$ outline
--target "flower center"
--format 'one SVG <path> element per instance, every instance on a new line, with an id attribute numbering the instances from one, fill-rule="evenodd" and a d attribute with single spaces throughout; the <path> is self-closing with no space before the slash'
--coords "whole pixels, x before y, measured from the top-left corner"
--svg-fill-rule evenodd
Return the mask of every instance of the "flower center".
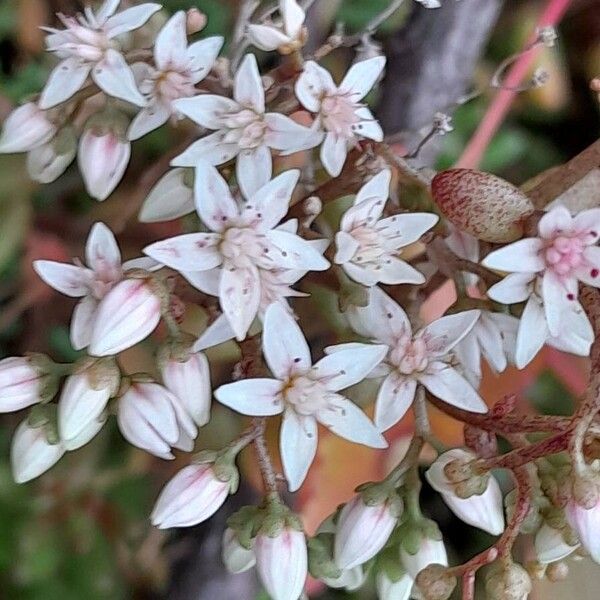
<path id="1" fill-rule="evenodd" d="M 554 271 L 558 276 L 567 276 L 584 262 L 583 252 L 585 245 L 583 241 L 578 236 L 568 237 L 563 235 L 557 237 L 548 245 L 544 251 L 544 257 L 548 268 Z"/>
<path id="2" fill-rule="evenodd" d="M 386 251 L 382 245 L 382 235 L 375 229 L 365 225 L 360 225 L 351 231 L 352 237 L 359 243 L 359 247 L 356 251 L 352 259 L 355 263 L 366 263 L 376 261 L 386 254 Z"/>
<path id="3" fill-rule="evenodd" d="M 256 264 L 263 258 L 267 252 L 262 235 L 249 228 L 242 228 L 234 226 L 226 230 L 223 234 L 222 241 L 220 245 L 220 251 L 226 261 L 232 265 L 238 267 L 247 267 L 249 263 Z"/>
<path id="4" fill-rule="evenodd" d="M 414 338 L 407 336 L 403 336 L 392 350 L 389 356 L 389 360 L 402 374 L 407 375 L 417 372 L 423 372 L 427 367 L 429 362 L 426 341 L 421 337 Z"/>
<path id="5" fill-rule="evenodd" d="M 298 414 L 306 416 L 312 415 L 328 406 L 328 392 L 323 384 L 304 375 L 299 375 L 289 380 L 283 391 L 284 400 L 293 407 Z"/>
<path id="6" fill-rule="evenodd" d="M 360 120 L 357 111 L 363 105 L 353 101 L 349 95 L 345 94 L 337 94 L 326 96 L 322 101 L 321 108 L 321 112 L 325 129 L 343 137 L 350 139 L 354 137 L 354 130 L 355 126 Z"/>
<path id="7" fill-rule="evenodd" d="M 66 57 L 74 57 L 79 58 L 85 61 L 96 62 L 102 59 L 105 51 L 114 45 L 103 30 L 100 28 L 95 28 L 82 17 L 78 20 L 74 18 L 58 15 L 65 27 L 65 31 L 57 34 L 58 43 L 48 48 L 49 50 L 58 52 Z"/>
<path id="8" fill-rule="evenodd" d="M 176 71 L 167 71 L 165 72 L 158 72 L 154 77 L 154 88 L 157 94 L 168 102 L 181 98 L 190 97 L 196 95 L 196 90 L 194 85 L 187 74 Z"/>
<path id="9" fill-rule="evenodd" d="M 266 125 L 262 116 L 249 109 L 243 109 L 237 112 L 223 114 L 222 118 L 224 125 L 231 130 L 224 138 L 225 142 L 237 143 L 243 149 L 250 149 L 258 147 L 262 144 L 266 130 Z"/>

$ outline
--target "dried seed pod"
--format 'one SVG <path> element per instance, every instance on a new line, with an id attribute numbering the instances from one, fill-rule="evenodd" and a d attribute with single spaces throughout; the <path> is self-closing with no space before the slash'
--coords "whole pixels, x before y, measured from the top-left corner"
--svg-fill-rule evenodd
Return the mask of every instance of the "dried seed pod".
<path id="1" fill-rule="evenodd" d="M 435 201 L 447 218 L 456 226 L 481 240 L 496 243 L 506 243 L 514 241 L 522 237 L 525 220 L 534 212 L 534 207 L 528 197 L 516 187 L 504 180 L 489 173 L 468 169 L 450 169 L 439 173 L 432 181 L 432 194 Z"/>

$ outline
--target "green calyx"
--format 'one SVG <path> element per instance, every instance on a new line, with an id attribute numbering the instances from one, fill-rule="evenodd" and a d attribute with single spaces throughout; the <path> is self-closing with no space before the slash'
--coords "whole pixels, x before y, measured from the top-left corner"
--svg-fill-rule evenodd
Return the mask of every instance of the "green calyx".
<path id="1" fill-rule="evenodd" d="M 60 438 L 58 433 L 57 406 L 54 404 L 39 404 L 31 407 L 27 420 L 27 424 L 30 428 L 35 429 L 42 428 L 48 443 L 54 445 L 60 443 Z"/>
<path id="2" fill-rule="evenodd" d="M 394 486 L 385 480 L 381 482 L 371 482 L 363 484 L 356 488 L 356 492 L 360 495 L 363 502 L 368 507 L 379 506 L 386 503 L 392 515 L 397 518 L 401 517 L 404 507 L 404 503 L 402 499 L 398 494 Z"/>

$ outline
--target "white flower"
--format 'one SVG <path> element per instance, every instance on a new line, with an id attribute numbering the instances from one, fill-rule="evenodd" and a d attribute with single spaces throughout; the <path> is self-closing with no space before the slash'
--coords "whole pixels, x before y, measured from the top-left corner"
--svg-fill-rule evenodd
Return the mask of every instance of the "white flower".
<path id="1" fill-rule="evenodd" d="M 345 505 L 341 511 L 338 519 L 334 545 L 334 562 L 340 569 L 351 569 L 366 562 L 375 556 L 384 546 L 398 521 L 398 515 L 387 501 L 372 506 L 365 504 L 361 496 L 357 495 Z"/>
<path id="2" fill-rule="evenodd" d="M 480 316 L 472 330 L 454 347 L 454 352 L 464 370 L 464 375 L 474 388 L 478 387 L 482 377 L 481 362 L 483 356 L 495 373 L 501 373 L 507 368 L 509 361 L 514 363 L 514 357 L 519 321 L 516 317 L 506 314 L 482 310 Z"/>
<path id="3" fill-rule="evenodd" d="M 264 321 L 263 338 L 263 350 L 268 365 L 276 379 L 246 379 L 222 386 L 214 393 L 218 401 L 243 414 L 257 416 L 269 416 L 284 413 L 280 438 L 280 449 L 284 471 L 291 491 L 297 490 L 304 480 L 315 455 L 317 447 L 317 421 L 342 438 L 376 448 L 387 447 L 385 440 L 366 416 L 356 405 L 337 392 L 361 381 L 381 361 L 388 347 L 357 343 L 352 349 L 332 353 L 313 365 L 308 344 L 294 318 L 278 302 L 267 309 Z"/>
<path id="4" fill-rule="evenodd" d="M 41 394 L 44 374 L 37 369 L 28 357 L 10 357 L 0 360 L 0 412 L 14 412 L 38 403 L 41 399 Z"/>
<path id="5" fill-rule="evenodd" d="M 381 431 L 387 430 L 400 420 L 412 404 L 418 383 L 423 385 L 430 393 L 444 401 L 465 410 L 481 413 L 488 412 L 485 403 L 462 375 L 452 366 L 450 353 L 457 343 L 467 335 L 479 317 L 479 311 L 469 310 L 440 318 L 414 334 L 409 320 L 404 310 L 378 287 L 370 288 L 369 303 L 365 308 L 352 306 L 346 313 L 352 327 L 358 333 L 390 348 L 383 365 L 373 376 L 386 375 L 377 395 L 375 414 L 375 423 Z"/>
<path id="6" fill-rule="evenodd" d="M 391 171 L 386 169 L 375 176 L 359 190 L 352 207 L 345 212 L 340 223 L 340 230 L 336 235 L 336 250 L 335 262 L 341 265 L 349 277 L 366 286 L 372 286 L 378 283 L 391 284 L 411 283 L 420 285 L 426 279 L 421 273 L 399 258 L 401 249 L 419 240 L 422 235 L 436 224 L 439 219 L 436 214 L 424 213 L 412 213 L 402 214 L 380 219 L 388 196 L 391 177 Z"/>
<path id="7" fill-rule="evenodd" d="M 432 564 L 439 564 L 444 566 L 448 566 L 448 562 L 446 550 L 443 541 L 422 536 L 419 548 L 416 554 L 410 554 L 401 544 L 400 551 L 400 556 L 402 563 L 410 577 L 414 580 L 420 571 Z"/>
<path id="8" fill-rule="evenodd" d="M 161 492 L 151 515 L 152 524 L 161 529 L 192 526 L 204 521 L 212 516 L 223 504 L 230 492 L 230 482 L 219 479 L 216 475 L 211 464 L 192 464 L 179 471 L 166 485 Z"/>
<path id="9" fill-rule="evenodd" d="M 4 122 L 0 142 L 0 153 L 12 153 L 27 152 L 48 142 L 53 138 L 57 131 L 56 126 L 48 119 L 46 111 L 41 110 L 34 102 L 29 102 L 12 111 Z"/>
<path id="10" fill-rule="evenodd" d="M 104 223 L 96 223 L 92 228 L 87 240 L 85 253 L 87 266 L 78 261 L 73 265 L 39 259 L 32 264 L 40 277 L 53 288 L 70 297 L 81 298 L 75 309 L 71 323 L 70 337 L 72 346 L 77 350 L 84 348 L 89 345 L 99 303 L 104 297 L 123 277 L 123 272 L 131 263 L 121 264 L 121 255 L 113 234 Z"/>
<path id="11" fill-rule="evenodd" d="M 119 427 L 124 437 L 132 444 L 161 458 L 168 459 L 174 458 L 170 448 L 174 447 L 188 452 L 193 449 L 193 441 L 197 435 L 197 429 L 191 417 L 187 412 L 181 401 L 165 388 L 155 383 L 134 382 L 119 400 L 117 416 Z"/>
<path id="12" fill-rule="evenodd" d="M 210 232 L 187 234 L 155 243 L 146 248 L 144 252 L 159 262 L 183 273 L 192 284 L 202 290 L 219 296 L 221 308 L 239 341 L 244 338 L 259 309 L 263 292 L 260 274 L 261 270 L 293 269 L 302 271 L 327 269 L 329 264 L 315 247 L 295 234 L 275 227 L 288 211 L 289 201 L 299 176 L 298 171 L 286 171 L 265 185 L 241 204 L 235 201 L 227 184 L 215 168 L 203 162 L 196 168 L 196 210 Z"/>
<path id="13" fill-rule="evenodd" d="M 600 235 L 600 209 L 586 210 L 573 217 L 564 206 L 555 206 L 542 217 L 538 225 L 538 237 L 526 238 L 492 252 L 481 263 L 488 268 L 511 273 L 504 280 L 488 289 L 489 298 L 505 304 L 528 301 L 522 318 L 518 336 L 516 353 L 517 365 L 520 369 L 527 364 L 548 338 L 557 338 L 558 344 L 564 344 L 570 352 L 587 356 L 593 336 L 586 316 L 577 300 L 579 282 L 596 287 L 600 287 L 600 249 L 597 245 Z M 569 329 L 578 331 L 575 339 L 565 328 L 565 320 L 569 320 Z"/>
<path id="14" fill-rule="evenodd" d="M 235 574 L 244 572 L 256 565 L 256 557 L 254 551 L 246 548 L 241 545 L 234 530 L 228 527 L 224 533 L 222 543 L 222 559 L 226 568 L 230 573 Z"/>
<path id="15" fill-rule="evenodd" d="M 205 355 L 200 352 L 190 352 L 180 358 L 174 357 L 163 362 L 161 366 L 161 373 L 164 384 L 183 404 L 195 423 L 200 427 L 208 423 L 210 419 L 210 411 L 212 394 L 208 361 Z"/>
<path id="16" fill-rule="evenodd" d="M 238 181 L 245 196 L 249 197 L 270 180 L 272 173 L 271 148 L 288 154 L 313 147 L 319 143 L 319 136 L 313 131 L 298 124 L 283 114 L 266 112 L 264 91 L 256 60 L 253 54 L 247 54 L 236 73 L 233 89 L 233 99 L 209 94 L 176 100 L 172 103 L 175 109 L 201 126 L 216 131 L 198 140 L 170 163 L 175 166 L 196 166 L 200 160 L 219 166 L 237 156 L 236 171 Z"/>
<path id="17" fill-rule="evenodd" d="M 64 26 L 64 30 L 45 28 L 49 33 L 46 39 L 47 49 L 62 60 L 52 71 L 40 98 L 40 108 L 47 109 L 68 100 L 83 86 L 90 73 L 93 80 L 106 94 L 142 106 L 146 103 L 135 84 L 134 75 L 121 52 L 118 37 L 143 26 L 153 14 L 162 8 L 160 4 L 148 3 L 136 6 L 115 14 L 120 0 L 106 0 L 95 13 L 89 6 L 76 18 L 58 15 Z"/>
<path id="18" fill-rule="evenodd" d="M 295 49 L 301 46 L 303 35 L 303 26 L 305 19 L 305 13 L 301 6 L 294 0 L 279 0 L 279 11 L 282 21 L 280 26 L 273 24 L 266 25 L 254 24 L 250 24 L 247 29 L 247 37 L 252 44 L 261 49 L 267 51 L 279 50 L 282 54 L 288 54 Z"/>
<path id="19" fill-rule="evenodd" d="M 600 502 L 588 509 L 578 504 L 576 500 L 572 498 L 565 508 L 565 515 L 570 526 L 578 536 L 584 549 L 588 552 L 593 561 L 600 564 Z"/>
<path id="20" fill-rule="evenodd" d="M 298 600 L 302 593 L 308 572 L 306 539 L 303 532 L 287 527 L 273 537 L 261 532 L 255 539 L 254 550 L 256 557 L 256 567 L 262 583 L 270 597 L 274 600 Z"/>
<path id="21" fill-rule="evenodd" d="M 498 483 L 494 477 L 490 475 L 485 491 L 479 495 L 475 494 L 467 498 L 462 498 L 457 495 L 452 484 L 445 475 L 444 470 L 445 466 L 454 460 L 469 460 L 476 459 L 475 455 L 462 449 L 453 449 L 439 456 L 425 473 L 427 479 L 432 488 L 439 492 L 450 509 L 462 520 L 466 523 L 479 528 L 493 535 L 500 535 L 504 530 L 505 525 L 502 494 Z"/>
<path id="22" fill-rule="evenodd" d="M 67 167 L 71 164 L 77 153 L 77 139 L 72 129 L 68 127 L 61 130 L 52 140 L 34 148 L 29 151 L 27 157 L 27 170 L 30 177 L 35 181 L 45 184 L 51 183 L 63 174 Z"/>
<path id="23" fill-rule="evenodd" d="M 11 446 L 11 461 L 13 477 L 17 483 L 24 483 L 37 477 L 49 469 L 61 458 L 65 451 L 64 446 L 60 443 L 51 444 L 46 437 L 45 427 L 30 427 L 26 419 L 20 423 L 13 436 Z"/>
<path id="24" fill-rule="evenodd" d="M 192 169 L 176 168 L 168 171 L 156 184 L 151 190 L 140 211 L 139 220 L 146 223 L 166 221 L 177 219 L 194 211 L 194 201 L 193 188 L 186 183 L 187 174 Z"/>
<path id="25" fill-rule="evenodd" d="M 382 142 L 383 132 L 379 124 L 362 101 L 378 79 L 385 65 L 385 57 L 375 57 L 354 64 L 349 70 L 340 85 L 336 86 L 329 72 L 313 61 L 309 61 L 305 64 L 303 72 L 296 82 L 295 91 L 300 102 L 309 111 L 318 115 L 318 125 L 326 131 L 320 155 L 322 164 L 329 174 L 335 177 L 339 175 L 345 162 L 349 148 L 362 138 L 367 138 Z"/>
<path id="26" fill-rule="evenodd" d="M 404 574 L 399 580 L 394 581 L 387 576 L 384 572 L 380 572 L 377 576 L 376 581 L 377 592 L 379 600 L 409 600 L 413 586 L 413 580 L 408 574 Z"/>
<path id="27" fill-rule="evenodd" d="M 573 546 L 567 543 L 563 536 L 561 531 L 552 527 L 545 522 L 536 533 L 534 542 L 536 555 L 539 562 L 543 564 L 547 564 L 564 559 L 576 550 L 579 546 L 579 544 Z"/>
<path id="28" fill-rule="evenodd" d="M 158 33 L 154 46 L 154 60 L 156 67 L 152 67 L 146 63 L 137 63 L 134 67 L 140 86 L 140 90 L 148 99 L 147 105 L 140 111 L 131 124 L 128 134 L 129 140 L 135 140 L 163 125 L 175 112 L 172 106 L 173 100 L 194 96 L 198 93 L 194 86 L 204 79 L 209 73 L 223 44 L 223 38 L 219 36 L 211 37 L 194 43 L 188 46 L 186 31 L 187 17 L 185 11 L 177 11 Z"/>

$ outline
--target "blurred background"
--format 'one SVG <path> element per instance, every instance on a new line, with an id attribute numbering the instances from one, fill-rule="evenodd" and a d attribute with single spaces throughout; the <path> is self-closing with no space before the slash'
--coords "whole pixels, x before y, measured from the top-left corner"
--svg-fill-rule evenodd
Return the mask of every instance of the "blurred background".
<path id="1" fill-rule="evenodd" d="M 12 482 L 8 457 L 11 434 L 23 415 L 0 415 L 0 598 L 15 600 L 191 599 L 248 600 L 264 598 L 252 573 L 230 578 L 223 572 L 219 555 L 220 538 L 228 513 L 258 497 L 251 455 L 243 455 L 243 468 L 248 482 L 211 522 L 179 533 L 160 532 L 151 528 L 148 517 L 160 487 L 189 457 L 167 463 L 131 448 L 120 438 L 113 420 L 91 444 L 64 457 L 50 472 L 32 483 L 18 486 Z M 35 351 L 48 353 L 56 360 L 72 360 L 77 356 L 69 345 L 68 324 L 74 303 L 52 291 L 37 279 L 30 266 L 35 257 L 66 261 L 81 255 L 86 235 L 93 221 L 104 220 L 116 233 L 125 257 L 136 256 L 147 242 L 181 232 L 182 222 L 142 226 L 135 217 L 147 192 L 168 167 L 166 156 L 183 138 L 180 131 L 164 127 L 134 145 L 132 161 L 123 182 L 109 200 L 100 204 L 86 196 L 76 165 L 52 185 L 40 186 L 29 181 L 23 156 L 0 156 L 0 357 Z M 420 164 L 443 169 L 456 163 L 495 93 L 491 89 L 453 111 L 455 101 L 474 87 L 485 88 L 500 61 L 523 48 L 545 3 L 537 0 L 446 0 L 442 9 L 429 12 L 408 1 L 381 29 L 376 36 L 388 58 L 389 70 L 376 103 L 385 130 L 408 149 L 430 126 L 435 111 L 453 112 L 454 131 L 428 146 L 419 157 Z M 557 47 L 542 52 L 537 63 L 551 74 L 546 86 L 519 94 L 505 123 L 486 150 L 481 167 L 518 184 L 575 155 L 599 136 L 599 101 L 588 82 L 600 74 L 600 0 L 573 0 L 560 26 Z M 73 0 L 1 0 L 0 5 L 0 119 L 4 119 L 14 105 L 42 88 L 53 60 L 44 53 L 44 36 L 38 26 L 55 23 L 54 12 L 75 13 L 84 3 Z M 391 432 L 392 445 L 387 457 L 324 435 L 318 456 L 302 491 L 290 500 L 305 517 L 309 532 L 362 482 L 378 478 L 402 453 L 411 431 L 410 416 Z M 509 370 L 500 377 L 486 374 L 482 394 L 490 404 L 514 391 L 523 405 L 544 413 L 569 414 L 575 398 L 586 388 L 586 362 L 546 349 L 526 371 Z M 341 21 L 350 32 L 359 31 L 389 0 L 317 0 L 308 16 L 315 35 L 308 50 L 315 50 Z M 423 488 L 424 511 L 440 523 L 453 563 L 461 562 L 493 542 L 488 536 L 455 520 L 435 493 Z M 309 334 L 316 349 L 348 335 L 336 307 L 336 299 L 327 288 L 309 280 L 303 287 L 313 295 L 297 308 L 310 317 Z M 537 585 L 535 599 L 598 598 L 600 568 L 571 561 L 572 573 L 567 583 Z M 166 12 L 196 6 L 208 16 L 208 25 L 201 35 L 230 33 L 239 4 L 234 0 L 164 0 Z M 243 427 L 243 422 L 215 405 L 213 421 L 199 433 L 198 448 L 219 447 Z M 239 355 L 233 343 L 209 352 L 215 386 L 228 378 Z M 152 370 L 153 343 L 147 342 L 126 353 L 123 366 L 131 372 Z M 432 411 L 435 432 L 444 444 L 462 444 L 461 426 Z M 314 584 L 311 598 L 375 598 L 369 586 L 357 593 L 325 592 Z M 323 61 L 333 72 L 342 73 L 353 56 L 342 49 Z M 187 311 L 185 328 L 196 333 L 208 316 L 201 306 Z M 367 387 L 354 389 L 354 398 L 367 404 L 373 392 Z M 531 553 L 526 539 L 517 550 L 525 558 Z M 166 17 L 158 16 L 151 25 L 158 28 Z M 274 56 L 260 55 L 267 66 Z"/>

